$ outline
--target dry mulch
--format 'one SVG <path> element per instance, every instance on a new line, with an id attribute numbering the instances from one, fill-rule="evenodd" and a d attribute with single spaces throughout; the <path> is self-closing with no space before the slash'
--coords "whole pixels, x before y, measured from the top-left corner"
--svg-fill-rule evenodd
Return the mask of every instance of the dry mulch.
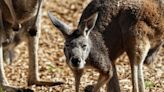
<path id="1" fill-rule="evenodd" d="M 51 81 L 61 81 L 65 83 L 65 84 L 59 86 L 55 86 L 51 87 L 45 86 L 38 87 L 34 85 L 30 87 L 28 87 L 32 89 L 36 92 L 74 92 L 74 80 L 73 75 L 69 68 L 65 63 L 65 59 L 62 48 L 63 48 L 63 44 L 64 40 L 62 34 L 54 27 L 50 21 L 47 16 L 47 11 L 53 11 L 54 15 L 55 15 L 60 19 L 64 21 L 71 26 L 75 27 L 77 24 L 79 20 L 81 14 L 86 5 L 88 4 L 89 0 L 45 0 L 43 12 L 41 31 L 42 31 L 39 44 L 39 69 L 40 77 L 42 80 Z M 10 84 L 14 86 L 23 87 L 27 87 L 28 64 L 28 53 L 26 45 L 26 43 L 24 42 L 16 48 L 16 54 L 17 58 L 16 59 L 12 65 L 6 65 L 5 67 L 6 75 Z M 164 59 L 164 50 L 160 50 L 162 51 L 159 53 L 157 61 L 154 62 L 154 64 L 148 67 L 144 66 L 145 83 L 146 87 L 146 92 L 164 92 Z M 131 89 L 132 88 L 131 83 L 131 72 L 128 60 L 128 58 L 124 55 L 118 59 L 117 62 L 117 67 L 120 84 L 122 92 L 132 92 Z M 98 77 L 98 73 L 90 69 L 87 69 L 83 76 L 81 80 L 81 85 L 80 90 L 83 91 L 83 88 L 87 85 L 95 83 Z M 100 91 L 105 92 L 104 88 Z"/>

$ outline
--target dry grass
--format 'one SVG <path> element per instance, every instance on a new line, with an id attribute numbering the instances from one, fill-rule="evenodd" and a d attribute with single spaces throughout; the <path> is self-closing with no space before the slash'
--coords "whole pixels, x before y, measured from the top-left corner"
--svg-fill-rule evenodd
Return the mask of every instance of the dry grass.
<path id="1" fill-rule="evenodd" d="M 39 69 L 40 77 L 42 80 L 55 81 L 62 81 L 66 83 L 64 84 L 59 86 L 49 87 L 44 86 L 38 87 L 34 85 L 29 88 L 33 89 L 36 92 L 74 92 L 74 79 L 72 73 L 68 67 L 65 62 L 65 56 L 64 58 L 62 47 L 63 49 L 63 44 L 64 40 L 61 34 L 57 29 L 53 27 L 50 21 L 47 16 L 47 12 L 48 10 L 53 11 L 53 12 L 56 16 L 64 21 L 71 26 L 75 27 L 77 24 L 82 11 L 85 7 L 89 1 L 90 0 L 45 0 L 43 14 L 42 24 L 42 28 L 41 30 L 42 32 L 39 47 L 40 45 L 39 52 Z M 11 65 L 9 65 L 5 66 L 6 74 L 10 84 L 14 86 L 25 87 L 27 87 L 28 63 L 28 53 L 26 45 L 26 43 L 23 43 L 17 47 L 16 52 L 17 58 L 15 62 Z M 161 50 L 161 51 L 158 56 L 158 60 L 150 67 L 144 67 L 144 71 L 146 88 L 146 92 L 164 92 L 164 59 L 164 50 Z M 129 63 L 127 58 L 124 54 L 117 62 L 117 66 L 119 79 L 122 92 L 131 92 L 131 88 L 132 88 L 130 79 L 131 77 L 131 73 Z M 92 70 L 88 69 L 81 79 L 81 91 L 83 91 L 83 89 L 86 85 L 95 83 L 98 76 L 98 73 Z M 101 92 L 105 92 L 103 88 Z"/>

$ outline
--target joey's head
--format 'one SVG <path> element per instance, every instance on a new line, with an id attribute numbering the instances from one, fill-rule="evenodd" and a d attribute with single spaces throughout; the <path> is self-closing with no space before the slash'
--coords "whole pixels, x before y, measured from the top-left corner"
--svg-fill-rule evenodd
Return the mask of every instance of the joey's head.
<path id="1" fill-rule="evenodd" d="M 66 25 L 66 24 L 59 20 L 49 12 L 49 14 L 48 12 L 49 17 L 54 25 L 55 26 L 61 31 L 65 39 L 64 49 L 64 53 L 66 57 L 67 61 L 67 64 L 73 69 L 82 69 L 84 68 L 86 63 L 86 59 L 88 58 L 92 45 L 92 43 L 89 36 L 91 29 L 92 31 L 94 27 L 98 16 L 98 13 L 94 13 L 94 14 L 90 16 L 86 19 L 79 23 L 78 27 L 76 28 L 78 29 L 72 30 Z"/>

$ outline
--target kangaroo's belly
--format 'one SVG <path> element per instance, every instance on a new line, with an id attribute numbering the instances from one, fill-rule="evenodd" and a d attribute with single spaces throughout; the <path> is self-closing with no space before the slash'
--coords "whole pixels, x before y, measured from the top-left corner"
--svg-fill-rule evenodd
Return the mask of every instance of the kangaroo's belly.
<path id="1" fill-rule="evenodd" d="M 13 0 L 13 5 L 14 9 L 17 19 L 20 24 L 26 21 L 27 21 L 36 15 L 38 6 L 37 1 L 38 0 Z M 10 12 L 8 8 L 4 2 L 1 3 L 3 3 L 2 6 L 3 4 L 2 8 L 3 14 L 3 19 L 8 22 L 11 23 L 13 22 L 13 20 Z"/>

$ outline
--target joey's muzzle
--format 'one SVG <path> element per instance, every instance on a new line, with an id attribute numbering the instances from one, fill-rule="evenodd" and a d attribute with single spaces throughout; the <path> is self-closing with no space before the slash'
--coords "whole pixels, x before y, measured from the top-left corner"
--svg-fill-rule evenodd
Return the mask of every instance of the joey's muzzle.
<path id="1" fill-rule="evenodd" d="M 79 67 L 80 65 L 81 60 L 78 58 L 73 57 L 72 59 L 71 57 L 71 62 L 73 67 Z"/>
<path id="2" fill-rule="evenodd" d="M 72 57 L 70 60 L 70 66 L 74 69 L 80 69 L 84 68 L 85 62 L 86 61 L 84 61 L 80 58 L 76 57 Z"/>

